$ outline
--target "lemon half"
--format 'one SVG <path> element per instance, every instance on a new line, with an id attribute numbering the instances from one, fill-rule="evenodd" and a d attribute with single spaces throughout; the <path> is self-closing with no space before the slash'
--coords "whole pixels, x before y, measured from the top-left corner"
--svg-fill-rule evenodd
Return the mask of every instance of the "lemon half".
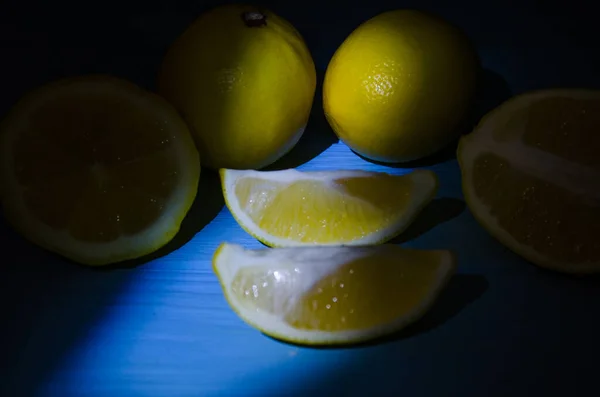
<path id="1" fill-rule="evenodd" d="M 91 76 L 63 80 L 48 84 L 32 92 L 19 101 L 0 126 L 0 176 L 4 214 L 13 226 L 29 240 L 47 249 L 84 264 L 101 265 L 138 257 L 156 250 L 172 239 L 195 198 L 200 170 L 199 157 L 187 126 L 172 107 L 163 99 L 128 82 L 107 76 Z"/>
<path id="2" fill-rule="evenodd" d="M 461 140 L 458 151 L 458 156 L 462 173 L 464 194 L 469 207 L 482 226 L 509 248 L 537 265 L 571 273 L 600 272 L 600 164 L 600 91 L 568 89 L 553 89 L 527 93 L 509 100 L 488 114 L 471 134 Z"/>
<path id="3" fill-rule="evenodd" d="M 365 247 L 312 247 L 247 250 L 237 245 L 222 244 L 213 257 L 213 268 L 219 279 L 225 296 L 232 309 L 247 323 L 268 335 L 287 341 L 312 345 L 355 343 L 365 341 L 395 332 L 419 319 L 434 303 L 436 298 L 455 270 L 454 256 L 448 251 L 432 251 L 403 249 L 394 245 L 384 245 Z"/>
<path id="4" fill-rule="evenodd" d="M 381 243 L 403 232 L 435 195 L 438 185 L 437 176 L 432 171 L 419 170 L 403 175 L 393 175 L 382 173 L 353 170 L 339 171 L 303 172 L 292 169 L 280 171 L 225 170 L 220 170 L 223 192 L 226 203 L 237 222 L 250 234 L 265 244 L 271 246 L 334 245 L 361 245 Z"/>

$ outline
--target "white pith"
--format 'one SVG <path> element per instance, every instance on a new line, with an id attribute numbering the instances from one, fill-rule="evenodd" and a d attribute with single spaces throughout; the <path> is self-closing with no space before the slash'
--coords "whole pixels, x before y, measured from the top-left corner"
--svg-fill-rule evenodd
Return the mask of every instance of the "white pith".
<path id="1" fill-rule="evenodd" d="M 196 185 L 187 183 L 191 179 L 192 171 L 189 166 L 191 161 L 198 161 L 189 145 L 194 145 L 189 136 L 182 137 L 178 129 L 173 129 L 174 136 L 168 149 L 174 152 L 178 161 L 177 172 L 180 183 L 165 202 L 165 210 L 151 227 L 134 235 L 123 235 L 111 242 L 96 243 L 77 240 L 66 230 L 56 230 L 38 220 L 27 210 L 22 195 L 22 188 L 17 180 L 13 166 L 13 153 L 12 148 L 21 131 L 27 128 L 27 122 L 36 109 L 62 95 L 63 91 L 69 94 L 75 92 L 72 84 L 53 84 L 37 90 L 34 95 L 28 96 L 20 106 L 18 115 L 9 115 L 0 128 L 1 170 L 0 180 L 3 186 L 2 201 L 6 215 L 18 229 L 24 232 L 28 238 L 46 248 L 62 254 L 74 260 L 91 264 L 103 264 L 117 258 L 129 257 L 133 247 L 138 247 L 142 250 L 146 247 L 155 247 L 165 240 L 165 235 L 173 233 L 173 219 L 181 217 L 182 212 L 186 212 L 190 194 L 195 194 Z M 157 104 L 156 99 L 134 86 L 140 93 L 135 93 L 130 86 L 123 86 L 123 82 L 119 81 L 115 84 L 105 79 L 91 80 L 77 82 L 77 90 L 86 95 L 105 92 L 112 94 L 121 92 L 125 101 L 137 100 L 142 108 L 161 113 L 165 111 Z"/>
<path id="2" fill-rule="evenodd" d="M 508 101 L 485 117 L 473 133 L 461 139 L 458 152 L 462 175 L 464 193 L 476 218 L 487 227 L 496 238 L 525 258 L 540 265 L 565 271 L 584 272 L 600 270 L 600 262 L 569 263 L 550 258 L 519 242 L 509 233 L 500 226 L 496 218 L 492 215 L 491 208 L 478 199 L 471 182 L 474 162 L 482 154 L 491 153 L 503 158 L 512 166 L 527 174 L 573 192 L 586 199 L 586 204 L 600 206 L 600 173 L 597 169 L 568 161 L 555 155 L 524 144 L 521 139 L 526 125 L 522 122 L 520 130 L 512 131 L 513 139 L 499 142 L 493 135 L 496 126 L 505 124 L 510 116 L 541 99 L 554 96 L 587 99 L 599 99 L 600 93 L 587 90 L 564 89 L 562 90 L 540 91 L 525 94 Z"/>
<path id="3" fill-rule="evenodd" d="M 336 331 L 304 330 L 295 328 L 285 321 L 286 314 L 293 309 L 295 303 L 300 303 L 304 295 L 310 291 L 313 286 L 325 277 L 333 273 L 348 262 L 386 250 L 390 250 L 390 255 L 398 255 L 401 247 L 390 245 L 384 245 L 365 247 L 302 247 L 248 250 L 238 245 L 224 243 L 218 249 L 213 260 L 213 267 L 219 278 L 227 300 L 234 310 L 244 321 L 265 333 L 285 340 L 313 344 L 332 344 L 371 339 L 394 332 L 417 320 L 433 303 L 454 270 L 454 257 L 447 251 L 436 251 L 441 255 L 436 279 L 430 287 L 431 294 L 408 314 L 387 324 L 359 330 Z M 303 278 L 299 283 L 293 283 L 298 289 L 291 291 L 287 289 L 282 292 L 288 295 L 280 299 L 289 303 L 278 313 L 270 313 L 258 307 L 248 307 L 240 302 L 231 288 L 232 281 L 240 269 L 258 266 L 271 270 L 293 267 L 299 269 Z"/>
<path id="4" fill-rule="evenodd" d="M 242 178 L 257 178 L 289 185 L 299 181 L 317 181 L 333 189 L 341 191 L 335 180 L 344 178 L 376 176 L 378 173 L 357 170 L 348 170 L 303 172 L 292 169 L 276 171 L 232 170 L 221 170 L 224 195 L 229 209 L 240 225 L 253 236 L 271 246 L 281 247 L 304 246 L 311 246 L 316 244 L 298 241 L 290 238 L 281 238 L 270 234 L 257 225 L 242 207 L 235 193 L 236 183 Z M 396 223 L 355 240 L 318 244 L 326 246 L 347 245 L 366 245 L 379 243 L 405 229 L 414 219 L 419 212 L 433 197 L 437 184 L 436 176 L 432 172 L 424 170 L 417 170 L 401 177 L 413 178 L 414 189 L 411 193 L 411 199 L 403 214 Z M 366 201 L 364 205 L 372 205 Z"/>

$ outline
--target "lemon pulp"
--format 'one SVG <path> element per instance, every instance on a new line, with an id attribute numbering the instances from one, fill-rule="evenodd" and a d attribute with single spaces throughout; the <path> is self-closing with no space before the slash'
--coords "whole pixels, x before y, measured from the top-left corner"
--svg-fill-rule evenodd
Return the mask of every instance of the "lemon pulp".
<path id="1" fill-rule="evenodd" d="M 383 245 L 367 247 L 308 247 L 247 250 L 235 245 L 222 244 L 213 257 L 213 267 L 219 278 L 229 304 L 244 320 L 264 332 L 282 339 L 311 344 L 346 343 L 366 340 L 396 331 L 416 320 L 428 310 L 454 270 L 454 258 L 448 251 L 429 251 L 404 249 L 394 245 Z"/>
<path id="2" fill-rule="evenodd" d="M 407 251 L 403 258 L 391 257 L 385 252 L 377 252 L 372 256 L 354 260 L 337 268 L 335 272 L 318 281 L 310 290 L 303 295 L 301 300 L 285 317 L 285 321 L 294 328 L 306 330 L 339 331 L 361 329 L 387 324 L 400 316 L 405 316 L 428 295 L 430 286 L 435 282 L 439 255 L 434 252 L 419 252 Z M 264 310 L 271 310 L 276 315 L 276 304 L 273 300 L 277 294 L 276 288 L 286 288 L 294 283 L 294 276 L 301 277 L 291 266 L 274 271 L 258 264 L 255 268 L 240 269 L 232 283 L 232 291 L 242 303 L 248 299 L 247 306 L 257 306 Z M 281 282 L 282 277 L 292 278 Z"/>
<path id="3" fill-rule="evenodd" d="M 169 241 L 179 228 L 179 224 L 195 197 L 200 169 L 198 155 L 186 125 L 164 100 L 127 82 L 106 76 L 88 76 L 51 83 L 26 96 L 12 111 L 2 125 L 2 165 L 3 205 L 8 218 L 26 237 L 44 247 L 80 262 L 90 264 L 104 264 L 139 256 L 152 251 Z"/>
<path id="4" fill-rule="evenodd" d="M 467 202 L 479 222 L 502 242 L 527 259 L 539 265 L 567 272 L 590 272 L 600 270 L 600 244 L 595 237 L 600 233 L 600 192 L 597 181 L 600 177 L 600 162 L 595 154 L 600 150 L 600 139 L 596 132 L 600 126 L 600 93 L 590 90 L 559 89 L 527 93 L 510 100 L 486 116 L 472 134 L 462 139 L 458 152 L 463 176 L 463 185 Z"/>
<path id="5" fill-rule="evenodd" d="M 433 172 L 423 170 L 415 171 L 406 175 L 395 175 L 358 171 L 302 172 L 291 170 L 268 172 L 223 170 L 222 175 L 224 193 L 227 203 L 235 218 L 248 232 L 267 244 L 277 246 L 323 244 L 335 245 L 344 244 L 365 244 L 385 241 L 403 231 L 435 194 L 438 180 Z"/>

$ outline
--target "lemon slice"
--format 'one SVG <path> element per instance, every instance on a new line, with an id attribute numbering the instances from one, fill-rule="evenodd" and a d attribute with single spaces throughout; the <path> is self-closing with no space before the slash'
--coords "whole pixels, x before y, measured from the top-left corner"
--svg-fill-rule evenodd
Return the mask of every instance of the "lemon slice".
<path id="1" fill-rule="evenodd" d="M 477 220 L 494 236 L 512 250 L 537 265 L 571 273 L 587 273 L 600 271 L 600 163 L 600 91 L 565 89 L 557 89 L 527 93 L 509 100 L 486 116 L 472 133 L 461 140 L 458 153 L 463 179 L 463 188 L 467 203 Z"/>
<path id="2" fill-rule="evenodd" d="M 25 96 L 12 110 L 0 126 L 0 179 L 2 187 L 2 204 L 7 220 L 29 240 L 47 249 L 84 264 L 101 265 L 141 256 L 157 249 L 168 242 L 176 233 L 196 194 L 200 170 L 199 157 L 187 127 L 172 107 L 161 98 L 125 81 L 105 76 L 91 76 L 63 80 L 46 85 Z"/>
<path id="3" fill-rule="evenodd" d="M 454 255 L 447 251 L 432 251 L 404 249 L 391 244 L 365 247 L 303 247 L 251 250 L 225 243 L 218 248 L 213 258 L 213 268 L 219 279 L 226 299 L 232 308 L 244 321 L 268 335 L 290 342 L 315 345 L 352 343 L 365 341 L 396 332 L 420 318 L 431 306 L 455 269 Z"/>
<path id="4" fill-rule="evenodd" d="M 403 175 L 348 170 L 344 171 L 302 172 L 293 169 L 267 172 L 263 171 L 222 169 L 220 173 L 226 204 L 237 221 L 246 231 L 265 244 L 271 246 L 333 245 L 364 245 L 381 243 L 401 233 L 433 198 L 437 189 L 437 177 L 432 171 L 420 170 Z"/>

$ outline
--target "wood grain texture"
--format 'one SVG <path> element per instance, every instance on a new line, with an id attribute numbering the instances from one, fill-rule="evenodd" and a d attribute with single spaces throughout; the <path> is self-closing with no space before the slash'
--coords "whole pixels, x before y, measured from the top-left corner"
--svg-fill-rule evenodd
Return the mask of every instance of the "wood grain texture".
<path id="1" fill-rule="evenodd" d="M 469 396 L 596 395 L 599 323 L 595 318 L 600 306 L 599 279 L 568 277 L 537 269 L 500 245 L 477 224 L 463 202 L 457 164 L 451 148 L 435 158 L 412 165 L 437 171 L 441 182 L 438 196 L 413 226 L 394 242 L 412 247 L 452 249 L 459 258 L 459 272 L 432 311 L 417 325 L 379 344 L 343 349 L 311 349 L 288 345 L 271 339 L 244 324 L 227 306 L 209 262 L 220 241 L 236 242 L 248 247 L 261 247 L 236 224 L 223 204 L 216 175 L 204 172 L 198 199 L 176 241 L 144 263 L 140 261 L 105 270 L 84 269 L 34 247 L 15 234 L 4 221 L 0 222 L 1 261 L 0 393 L 7 396 L 114 397 L 274 396 L 337 395 Z M 478 46 L 486 70 L 474 120 L 507 96 L 529 89 L 562 85 L 600 87 L 600 63 L 589 35 L 592 29 L 583 15 L 574 23 L 577 2 L 567 11 L 548 2 L 541 10 L 528 1 L 516 6 L 498 2 L 391 1 L 373 0 L 339 7 L 333 3 L 263 2 L 294 23 L 306 38 L 321 76 L 335 48 L 357 24 L 383 10 L 398 7 L 416 7 L 435 11 L 463 27 Z M 63 75 L 102 71 L 128 78 L 150 88 L 164 48 L 209 3 L 180 1 L 158 6 L 121 6 L 109 1 L 95 13 L 82 12 L 86 19 L 68 17 L 81 6 L 44 3 L 33 16 L 28 6 L 9 2 L 0 19 L 4 74 L 0 74 L 0 112 L 4 112 L 22 92 L 40 83 Z M 297 167 L 307 170 L 349 168 L 404 173 L 412 168 L 388 167 L 366 162 L 336 140 L 322 116 L 319 91 L 307 132 L 295 150 L 271 168 Z"/>

